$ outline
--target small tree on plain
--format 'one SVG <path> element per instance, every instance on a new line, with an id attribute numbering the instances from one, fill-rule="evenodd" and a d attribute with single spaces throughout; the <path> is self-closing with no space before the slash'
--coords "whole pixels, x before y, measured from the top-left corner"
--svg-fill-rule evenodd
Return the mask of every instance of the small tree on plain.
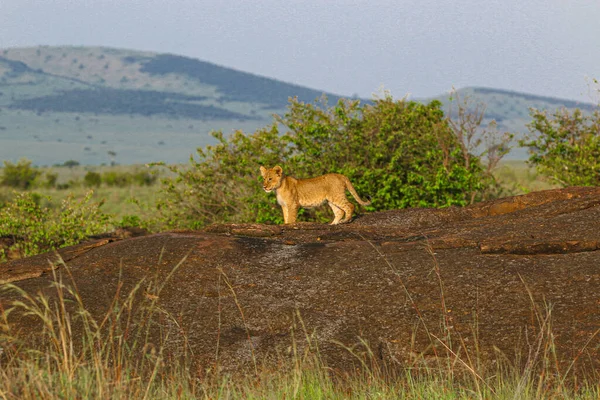
<path id="1" fill-rule="evenodd" d="M 15 164 L 8 161 L 4 161 L 4 167 L 2 171 L 2 180 L 0 181 L 3 186 L 7 186 L 19 189 L 25 190 L 31 187 L 35 180 L 40 175 L 40 171 L 31 166 L 32 161 L 25 159 L 21 159 Z"/>

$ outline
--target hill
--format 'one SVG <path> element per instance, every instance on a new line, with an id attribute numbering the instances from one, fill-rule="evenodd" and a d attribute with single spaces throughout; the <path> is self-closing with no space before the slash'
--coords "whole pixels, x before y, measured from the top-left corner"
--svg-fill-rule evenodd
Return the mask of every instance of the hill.
<path id="1" fill-rule="evenodd" d="M 156 161 L 184 162 L 194 150 L 211 142 L 210 131 L 221 129 L 227 133 L 235 129 L 251 131 L 270 123 L 272 114 L 284 112 L 289 96 L 296 96 L 303 101 L 312 101 L 322 96 L 323 92 L 254 75 L 194 59 L 172 55 L 93 47 L 37 47 L 0 50 L 0 160 L 27 157 L 39 164 L 51 164 L 70 159 L 97 164 L 110 161 L 109 152 L 115 152 L 119 163 L 130 163 Z M 340 97 L 327 93 L 329 100 L 335 103 Z"/>
<path id="2" fill-rule="evenodd" d="M 182 56 L 98 47 L 43 47 L 0 49 L 0 160 L 15 160 L 26 157 L 41 165 L 59 163 L 72 158 L 86 164 L 107 163 L 114 158 L 108 154 L 117 153 L 116 161 L 123 164 L 140 163 L 153 161 L 184 162 L 195 149 L 211 143 L 210 130 L 223 130 L 226 134 L 237 128 L 251 132 L 270 123 L 272 114 L 284 112 L 289 98 L 296 95 L 301 101 L 311 102 L 325 94 L 320 91 L 251 74 Z M 487 102 L 487 116 L 498 120 L 502 129 L 524 132 L 530 106 L 551 110 L 559 107 L 592 109 L 593 105 L 485 88 L 468 88 L 460 91 Z M 331 105 L 339 99 L 338 95 L 325 93 Z M 448 94 L 438 97 L 446 103 Z"/>

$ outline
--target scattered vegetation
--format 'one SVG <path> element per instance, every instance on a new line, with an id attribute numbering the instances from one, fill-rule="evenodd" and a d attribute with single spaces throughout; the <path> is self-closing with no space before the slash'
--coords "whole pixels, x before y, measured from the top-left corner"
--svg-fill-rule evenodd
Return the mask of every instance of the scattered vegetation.
<path id="1" fill-rule="evenodd" d="M 158 190 L 154 187 L 158 178 L 156 173 L 136 166 L 122 167 L 105 167 L 96 172 L 78 166 L 43 168 L 33 167 L 30 160 L 22 160 L 17 164 L 5 163 L 5 168 L 0 169 L 1 184 L 0 197 L 0 238 L 4 238 L 0 245 L 0 261 L 27 256 L 78 243 L 91 235 L 109 232 L 117 226 L 128 227 L 135 226 L 142 227 L 146 225 L 143 219 L 147 212 L 137 204 L 152 204 Z"/>
<path id="2" fill-rule="evenodd" d="M 53 146 L 52 154 L 62 153 L 61 157 L 73 157 L 73 148 L 68 143 L 78 142 L 83 131 L 97 139 L 110 130 L 122 132 L 124 141 L 114 142 L 114 149 L 121 154 L 139 143 L 146 143 L 143 154 L 133 162 L 163 161 L 174 163 L 186 159 L 190 152 L 185 146 L 177 146 L 173 140 L 164 148 L 153 145 L 161 140 L 160 134 L 186 134 L 191 123 L 199 133 L 220 129 L 227 133 L 239 128 L 249 133 L 269 123 L 272 113 L 284 113 L 290 92 L 296 94 L 302 102 L 311 102 L 323 92 L 225 68 L 198 60 L 178 56 L 107 48 L 65 47 L 45 46 L 43 47 L 6 49 L 0 61 L 1 68 L 6 71 L 0 79 L 1 92 L 0 105 L 4 117 L 2 123 L 3 138 L 26 142 L 25 131 L 45 132 L 40 139 L 61 137 L 63 145 Z M 487 104 L 486 123 L 494 117 L 501 131 L 524 133 L 530 107 L 553 110 L 563 106 L 571 109 L 578 107 L 587 113 L 593 105 L 552 98 L 487 88 L 460 88 L 462 96 L 469 94 Z M 107 161 L 100 156 L 107 150 L 90 140 L 90 151 L 82 151 L 75 156 L 84 164 L 99 164 Z M 35 146 L 22 155 L 39 162 L 50 163 L 54 161 L 39 149 L 44 146 Z M 207 134 L 194 137 L 196 148 L 215 143 Z M 76 110 L 81 118 L 75 122 L 73 113 L 46 111 L 51 109 Z M 331 104 L 336 104 L 340 97 L 328 93 Z M 437 98 L 447 105 L 448 95 L 444 94 Z M 0 156 L 0 161 L 13 155 L 4 151 Z M 229 118 L 216 120 L 203 118 L 216 116 Z M 196 105 L 216 107 L 207 109 L 195 108 Z M 163 127 L 169 124 L 174 126 L 166 132 Z M 18 109 L 16 102 L 27 109 Z M 122 97 L 116 95 L 122 90 Z"/>
<path id="3" fill-rule="evenodd" d="M 80 162 L 75 160 L 68 160 L 64 162 L 65 163 L 54 165 L 58 167 L 64 166 L 62 167 L 65 167 L 72 168 L 80 165 Z"/>
<path id="4" fill-rule="evenodd" d="M 149 171 L 143 170 L 141 171 L 137 171 L 132 173 L 122 172 L 121 173 L 112 171 L 106 172 L 101 176 L 101 181 L 108 186 L 124 187 L 133 185 L 140 186 L 151 186 L 157 181 L 157 176 Z"/>
<path id="5" fill-rule="evenodd" d="M 61 190 L 74 189 L 82 186 L 98 188 L 103 185 L 110 187 L 151 186 L 157 182 L 157 172 L 137 166 L 132 166 L 121 168 L 104 168 L 103 171 L 87 170 L 83 176 L 78 172 L 82 169 L 74 170 L 79 164 L 72 160 L 51 168 L 41 168 L 32 166 L 30 160 L 22 159 L 16 164 L 6 161 L 4 163 L 4 168 L 0 169 L 0 186 L 21 190 L 56 189 Z M 61 171 L 61 167 L 69 167 L 69 172 L 65 173 Z M 71 176 L 67 180 L 59 178 L 64 176 Z"/>

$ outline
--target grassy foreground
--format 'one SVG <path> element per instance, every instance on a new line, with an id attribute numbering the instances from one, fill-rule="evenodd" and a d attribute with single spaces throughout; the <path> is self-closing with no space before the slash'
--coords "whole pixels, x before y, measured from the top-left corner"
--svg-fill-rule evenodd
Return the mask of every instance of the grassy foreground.
<path id="1" fill-rule="evenodd" d="M 579 376 L 573 380 L 572 370 L 558 370 L 549 312 L 538 320 L 540 333 L 523 367 L 500 361 L 491 369 L 480 362 L 475 354 L 466 353 L 462 348 L 453 348 L 450 330 L 440 341 L 448 350 L 443 360 L 425 362 L 420 356 L 414 364 L 392 370 L 380 367 L 372 360 L 363 360 L 363 368 L 352 373 L 343 373 L 330 369 L 321 362 L 317 347 L 309 343 L 308 350 L 300 352 L 292 342 L 293 356 L 282 360 L 278 369 L 260 366 L 244 375 L 229 375 L 218 372 L 218 365 L 193 366 L 189 353 L 176 360 L 169 356 L 165 344 L 170 335 L 186 335 L 180 332 L 163 332 L 162 343 L 150 343 L 149 332 L 160 321 L 165 325 L 177 326 L 175 318 L 159 306 L 159 299 L 165 282 L 150 278 L 141 282 L 129 293 L 115 293 L 111 307 L 101 319 L 92 317 L 73 283 L 66 283 L 55 272 L 53 284 L 53 299 L 37 294 L 26 293 L 11 283 L 0 288 L 0 292 L 10 291 L 17 299 L 8 306 L 5 301 L 0 320 L 0 399 L 312 399 L 599 399 L 600 384 L 591 374 L 588 380 Z M 32 319 L 41 327 L 35 338 L 21 336 L 9 319 L 14 312 Z M 71 280 L 68 267 L 63 263 L 64 279 Z M 185 258 L 174 268 L 172 273 L 183 263 Z M 165 319 L 171 320 L 174 324 L 165 324 Z"/>

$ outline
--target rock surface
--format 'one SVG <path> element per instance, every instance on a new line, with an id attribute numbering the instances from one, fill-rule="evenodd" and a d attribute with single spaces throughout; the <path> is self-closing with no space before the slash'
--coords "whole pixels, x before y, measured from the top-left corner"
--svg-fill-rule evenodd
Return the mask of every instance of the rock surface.
<path id="1" fill-rule="evenodd" d="M 290 226 L 249 224 L 211 226 L 202 231 L 174 231 L 120 240 L 102 239 L 58 251 L 65 264 L 57 263 L 57 254 L 45 254 L 0 265 L 0 282 L 13 282 L 29 293 L 43 292 L 52 297 L 56 292 L 48 288 L 54 274 L 70 273 L 88 310 L 99 319 L 107 312 L 120 284 L 120 293 L 126 293 L 143 279 L 165 284 L 161 293 L 145 293 L 172 317 L 162 322 L 173 331 L 166 340 L 169 354 L 189 353 L 200 368 L 218 367 L 230 372 L 252 367 L 254 361 L 275 366 L 282 359 L 291 358 L 294 347 L 300 351 L 310 344 L 327 364 L 342 371 L 357 366 L 359 358 L 371 351 L 371 361 L 403 366 L 426 363 L 437 357 L 455 357 L 446 349 L 447 345 L 465 361 L 467 354 L 484 362 L 502 359 L 524 362 L 534 353 L 541 338 L 546 341 L 549 321 L 560 368 L 598 368 L 600 341 L 600 197 L 600 188 L 574 188 L 532 193 L 461 208 L 396 210 L 362 215 L 347 225 L 335 226 L 307 223 Z M 35 324 L 13 312 L 8 321 L 26 332 L 35 331 Z M 0 304 L 5 310 L 16 295 L 4 293 Z"/>

